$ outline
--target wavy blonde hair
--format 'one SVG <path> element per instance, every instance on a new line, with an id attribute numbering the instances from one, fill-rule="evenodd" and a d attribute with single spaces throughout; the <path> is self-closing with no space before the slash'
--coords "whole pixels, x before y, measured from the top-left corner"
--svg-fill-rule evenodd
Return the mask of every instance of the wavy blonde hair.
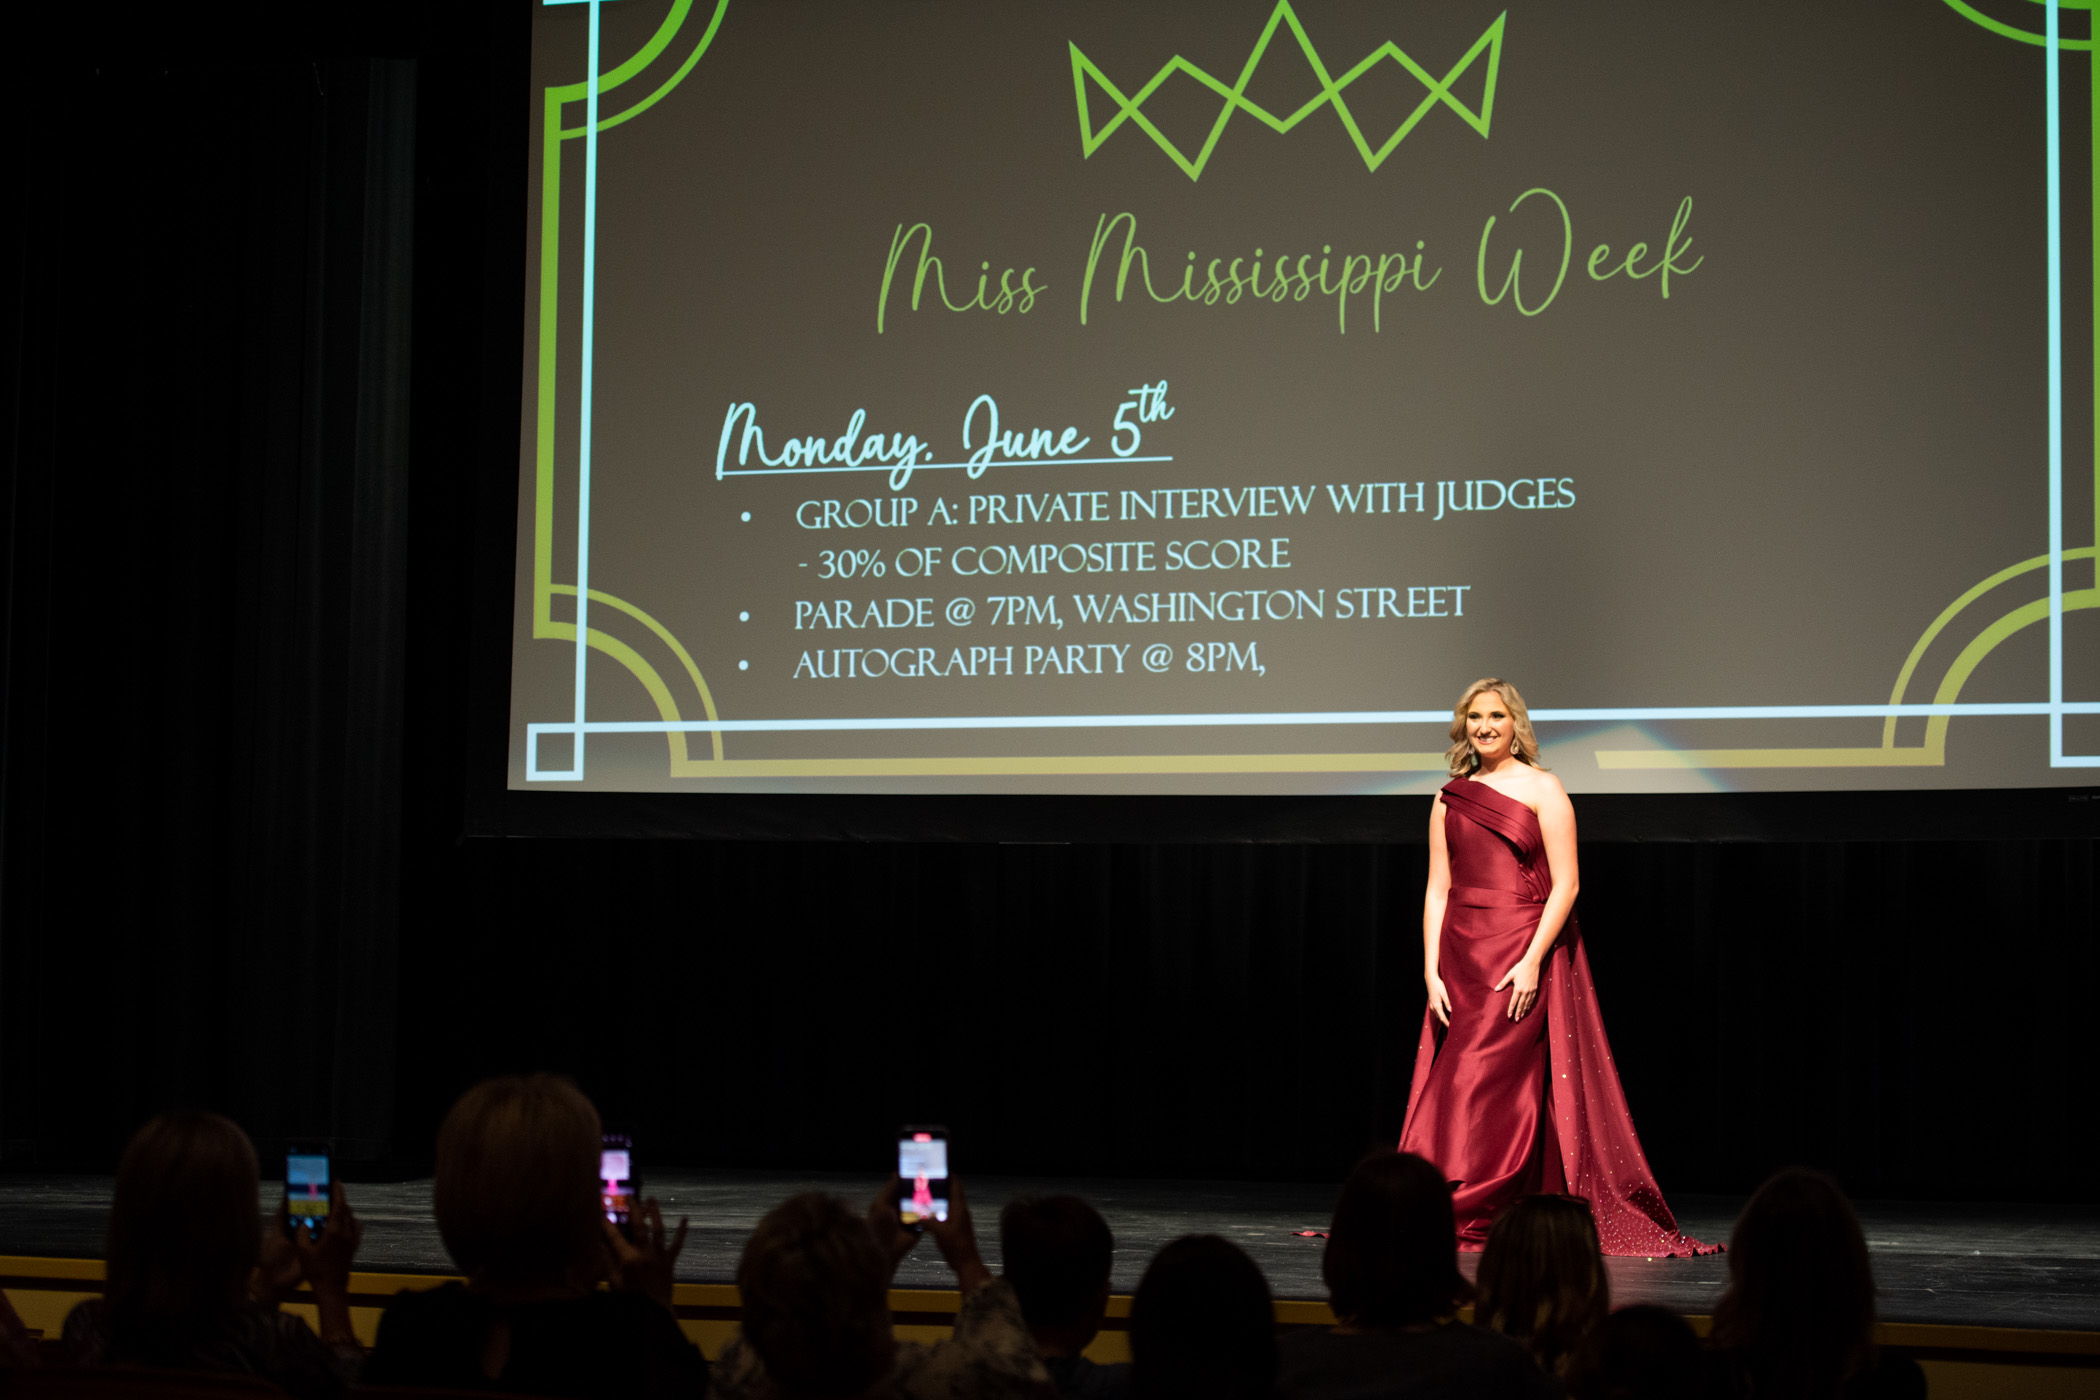
<path id="1" fill-rule="evenodd" d="M 1477 680 L 1467 687 L 1454 708 L 1454 720 L 1450 731 L 1451 745 L 1447 752 L 1449 775 L 1454 779 L 1467 777 L 1479 767 L 1466 733 L 1466 713 L 1479 695 L 1490 692 L 1498 693 L 1509 711 L 1513 727 L 1512 756 L 1530 766 L 1546 771 L 1525 703 L 1513 685 L 1498 678 L 1489 677 Z"/>

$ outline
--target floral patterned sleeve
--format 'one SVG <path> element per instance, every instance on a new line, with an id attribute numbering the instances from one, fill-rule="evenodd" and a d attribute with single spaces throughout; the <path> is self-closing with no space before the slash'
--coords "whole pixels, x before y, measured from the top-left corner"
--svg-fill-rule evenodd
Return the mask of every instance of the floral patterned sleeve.
<path id="1" fill-rule="evenodd" d="M 729 1340 L 710 1366 L 708 1400 L 755 1400 L 767 1390 L 764 1368 L 755 1351 L 745 1343 L 740 1328 Z"/>
<path id="2" fill-rule="evenodd" d="M 951 1338 L 930 1346 L 901 1346 L 894 1393 L 900 1400 L 1030 1400 L 1054 1393 L 1048 1374 L 1039 1357 L 1011 1285 L 999 1278 L 975 1291 L 964 1301 Z"/>
<path id="3" fill-rule="evenodd" d="M 876 1392 L 896 1400 L 1036 1400 L 1055 1395 L 1050 1379 L 1036 1351 L 1011 1286 L 1001 1279 L 979 1289 L 964 1301 L 951 1337 L 935 1344 L 899 1343 L 896 1367 L 886 1387 Z M 738 1332 L 712 1363 L 710 1400 L 759 1400 L 769 1393 L 762 1362 Z"/>

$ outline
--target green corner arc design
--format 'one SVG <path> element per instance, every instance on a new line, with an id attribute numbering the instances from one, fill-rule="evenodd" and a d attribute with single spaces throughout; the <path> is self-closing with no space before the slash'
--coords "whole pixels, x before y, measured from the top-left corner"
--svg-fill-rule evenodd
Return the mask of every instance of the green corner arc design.
<path id="1" fill-rule="evenodd" d="M 1965 19 L 1999 36 L 2039 47 L 2047 47 L 2049 39 L 2046 33 L 2038 34 L 2017 27 L 1985 14 L 1963 0 L 1942 0 L 1948 7 Z M 2046 8 L 2053 2 L 2060 9 L 2091 10 L 2096 0 L 2029 0 Z M 2092 51 L 2094 40 L 2059 39 L 2055 42 L 2059 48 L 2071 51 Z"/>
<path id="2" fill-rule="evenodd" d="M 642 48 L 610 70 L 544 91 L 542 110 L 542 180 L 540 213 L 539 308 L 536 343 L 532 638 L 576 644 L 577 626 L 552 617 L 554 595 L 578 596 L 577 584 L 555 584 L 552 577 L 558 318 L 562 142 L 604 132 L 647 112 L 683 82 L 715 41 L 730 0 L 716 0 L 709 21 L 679 66 L 645 98 L 614 114 L 578 126 L 563 126 L 563 107 L 624 86 L 650 68 L 671 46 L 690 20 L 695 0 L 674 0 L 661 23 Z M 677 697 L 654 665 L 631 645 L 586 624 L 584 645 L 621 663 L 645 689 L 664 722 L 682 722 Z M 590 587 L 583 592 L 590 603 L 607 605 L 641 623 L 676 659 L 709 722 L 720 718 L 703 674 L 689 652 L 663 624 L 635 604 Z M 700 769 L 707 761 L 692 758 L 684 730 L 672 729 L 665 735 L 673 775 Z M 722 731 L 710 732 L 712 762 L 725 758 Z M 576 733 L 575 770 L 580 777 L 583 733 Z"/>
<path id="3" fill-rule="evenodd" d="M 2100 757 L 2065 756 L 2062 745 L 2061 620 L 2064 613 L 2100 607 L 2100 435 L 2096 435 L 2093 481 L 2094 546 L 2063 548 L 2061 513 L 2061 296 L 2056 274 L 2060 252 L 2060 146 L 2055 59 L 2060 50 L 2094 53 L 2093 40 L 2064 40 L 2057 31 L 2057 13 L 2063 8 L 2091 10 L 2096 0 L 2031 0 L 2045 9 L 2046 31 L 2037 35 L 1982 13 L 1964 0 L 1942 0 L 1954 13 L 1996 35 L 2049 50 L 2049 236 L 2051 243 L 2051 371 L 2050 552 L 2003 568 L 1970 588 L 1943 609 L 1910 649 L 1893 686 L 1890 704 L 1900 705 L 1928 649 L 1961 613 L 1999 587 L 2035 570 L 2048 569 L 2050 591 L 1988 624 L 1959 652 L 1934 696 L 1935 703 L 1952 703 L 1969 675 L 2002 642 L 2034 622 L 2046 620 L 2051 624 L 2051 766 L 2100 766 Z M 1881 749 L 1889 759 L 1903 753 L 1929 765 L 1943 762 L 1950 716 L 1937 714 L 1928 721 L 1925 744 L 1918 750 L 1897 750 L 1897 715 L 1884 719 Z M 2100 57 L 2096 57 L 2090 116 L 2094 230 L 2100 230 Z M 2093 325 L 2095 360 L 2094 403 L 2100 413 L 2100 235 L 2094 238 L 2095 303 Z M 2062 584 L 2063 563 L 2081 558 L 2094 561 L 2094 587 L 2067 593 Z M 1796 751 L 1806 765 L 1814 762 L 1815 750 Z"/>
<path id="4" fill-rule="evenodd" d="M 2049 291 L 2050 351 L 2049 552 L 1998 570 L 1947 605 L 1913 644 L 1892 687 L 1890 707 L 1900 706 L 1929 648 L 1962 613 L 1994 590 L 2026 574 L 2047 569 L 2048 591 L 1984 625 L 1950 664 L 1933 697 L 1934 706 L 1954 705 L 1967 678 L 2000 643 L 2039 621 L 2050 625 L 2050 767 L 2100 767 L 2100 755 L 2066 755 L 2062 741 L 2062 721 L 2066 712 L 2091 712 L 2092 705 L 2066 705 L 2062 690 L 2062 619 L 2065 613 L 2100 608 L 2100 56 L 2091 40 L 2064 40 L 2057 29 L 2060 9 L 2093 10 L 2100 0 L 2030 0 L 2045 10 L 2046 31 L 2036 34 L 1985 15 L 1963 0 L 1942 0 L 1953 12 L 1991 33 L 2047 50 Z M 2061 134 L 2057 56 L 2063 50 L 2094 54 L 2090 119 L 2092 172 L 2094 293 L 2093 330 L 2096 433 L 2093 473 L 2093 545 L 2065 549 L 2062 536 L 2061 367 Z M 1764 749 L 1598 752 L 1607 767 L 1839 767 L 1943 764 L 1950 713 L 1929 715 L 1924 745 L 1900 749 L 1895 742 L 1899 715 L 1885 716 L 1881 745 L 1873 749 Z M 2062 578 L 2065 561 L 2093 560 L 2093 587 L 2066 592 Z"/>
<path id="5" fill-rule="evenodd" d="M 2046 50 L 2048 103 L 2051 366 L 2050 553 L 1999 572 L 1976 586 L 1948 608 L 1919 641 L 1896 684 L 1899 695 L 1921 653 L 1939 629 L 1967 603 L 2012 576 L 2040 566 L 2048 569 L 2047 619 L 2050 627 L 2051 766 L 2100 767 L 2100 755 L 2066 755 L 2062 740 L 2063 615 L 2092 594 L 2066 594 L 2062 577 L 2064 561 L 2084 556 L 2094 559 L 2094 593 L 2100 593 L 2100 52 L 2096 52 L 2093 38 L 2067 39 L 2060 34 L 2060 12 L 2066 9 L 2092 12 L 2096 0 L 2029 0 L 2043 9 L 2044 29 L 2038 34 L 1983 13 L 1965 0 L 1942 0 L 1956 14 L 1995 35 Z M 2091 181 L 2091 254 L 2095 279 L 2091 327 L 2094 355 L 2093 403 L 2096 421 L 2091 510 L 2094 548 L 2066 550 L 2062 540 L 2061 351 L 2061 137 L 2058 54 L 2063 51 L 2092 54 L 2088 122 Z M 1971 645 L 1972 649 L 1988 638 L 1993 646 L 2010 632 L 1992 629 Z M 1885 725 L 1885 742 L 1893 742 L 1894 719 Z"/>

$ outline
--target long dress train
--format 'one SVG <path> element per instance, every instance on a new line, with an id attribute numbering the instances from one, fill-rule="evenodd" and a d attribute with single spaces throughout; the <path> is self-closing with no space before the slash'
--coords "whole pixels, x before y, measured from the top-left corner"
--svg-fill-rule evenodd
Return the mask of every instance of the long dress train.
<path id="1" fill-rule="evenodd" d="M 1512 1022 L 1506 1015 L 1508 993 L 1491 990 L 1522 955 L 1536 931 L 1552 882 L 1535 813 L 1486 784 L 1461 779 L 1442 788 L 1452 882 L 1439 947 L 1439 971 L 1452 1005 L 1448 1029 L 1426 1011 L 1400 1147 L 1434 1162 L 1451 1182 L 1462 1247 L 1479 1249 L 1496 1212 L 1524 1194 L 1565 1192 L 1588 1199 L 1606 1254 L 1660 1256 L 1710 1253 L 1715 1249 L 1681 1233 L 1646 1161 L 1613 1063 L 1576 920 L 1572 912 L 1542 966 L 1538 1012 Z"/>

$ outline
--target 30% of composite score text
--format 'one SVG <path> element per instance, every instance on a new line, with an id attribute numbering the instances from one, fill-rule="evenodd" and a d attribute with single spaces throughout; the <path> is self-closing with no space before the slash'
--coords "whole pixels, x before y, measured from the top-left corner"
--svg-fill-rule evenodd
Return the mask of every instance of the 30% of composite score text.
<path id="1" fill-rule="evenodd" d="M 820 550 L 818 578 L 825 579 L 882 578 L 888 573 L 888 566 L 879 549 Z"/>

